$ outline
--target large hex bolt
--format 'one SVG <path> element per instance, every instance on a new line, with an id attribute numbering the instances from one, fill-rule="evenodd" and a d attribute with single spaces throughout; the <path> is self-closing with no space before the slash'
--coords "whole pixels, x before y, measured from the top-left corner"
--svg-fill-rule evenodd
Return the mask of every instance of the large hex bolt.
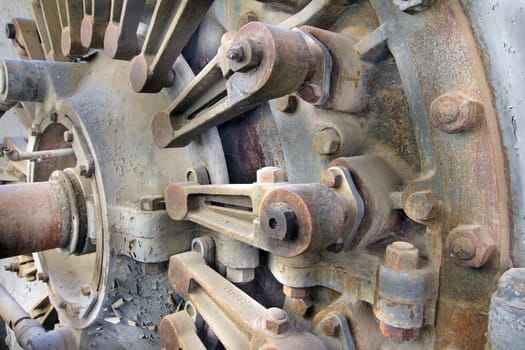
<path id="1" fill-rule="evenodd" d="M 401 271 L 408 270 L 416 269 L 418 264 L 419 254 L 419 250 L 412 244 L 408 242 L 400 241 L 396 241 L 389 245 L 386 250 L 385 257 L 385 265 L 390 268 Z"/>
<path id="2" fill-rule="evenodd" d="M 455 263 L 461 266 L 479 268 L 486 264 L 486 263 L 493 253 L 496 247 L 493 239 L 487 228 L 477 225 L 460 225 L 450 231 L 445 244 L 445 251 L 454 259 Z"/>
<path id="3" fill-rule="evenodd" d="M 312 140 L 312 146 L 315 152 L 320 155 L 331 155 L 337 152 L 341 144 L 341 139 L 339 133 L 333 128 L 328 127 L 320 130 L 315 133 Z"/>
<path id="4" fill-rule="evenodd" d="M 483 107 L 479 102 L 474 100 L 459 92 L 449 92 L 440 96 L 433 101 L 430 106 L 430 121 L 433 126 L 447 133 L 457 133 L 471 128 L 478 122 L 483 111 Z"/>
<path id="5" fill-rule="evenodd" d="M 414 221 L 420 223 L 425 224 L 436 218 L 438 216 L 440 209 L 440 202 L 437 196 L 430 190 L 420 190 L 409 193 L 404 200 L 404 211 L 407 216 Z M 405 197 L 404 193 L 402 197 Z"/>
<path id="6" fill-rule="evenodd" d="M 499 281 L 497 291 L 492 295 L 489 315 L 488 334 L 489 339 L 487 348 L 488 350 L 503 349 L 521 349 L 525 343 L 525 268 L 514 268 L 505 272 L 501 277 Z"/>
<path id="7" fill-rule="evenodd" d="M 285 175 L 284 171 L 280 168 L 276 167 L 265 167 L 258 170 L 257 171 L 257 182 L 260 183 L 275 183 L 284 182 L 285 180 Z"/>
<path id="8" fill-rule="evenodd" d="M 311 312 L 313 308 L 314 304 L 310 297 L 310 293 L 309 289 L 305 288 L 297 288 L 289 286 L 283 285 L 283 293 L 291 299 L 291 305 L 294 312 L 298 315 L 302 317 L 307 317 Z"/>
<path id="9" fill-rule="evenodd" d="M 338 337 L 341 331 L 341 322 L 337 316 L 333 315 L 330 315 L 326 317 L 320 322 L 320 327 L 324 335 L 330 337 Z"/>
<path id="10" fill-rule="evenodd" d="M 419 251 L 412 243 L 401 241 L 396 241 L 389 245 L 386 250 L 385 257 L 385 266 L 394 270 L 401 271 L 409 271 L 417 268 L 419 257 Z M 383 335 L 388 338 L 400 341 L 404 341 L 412 339 L 416 333 L 414 329 L 409 329 L 401 328 L 390 325 L 384 321 L 380 319 L 380 330 Z"/>
<path id="11" fill-rule="evenodd" d="M 269 331 L 276 335 L 282 334 L 288 330 L 289 326 L 289 318 L 287 313 L 283 310 L 279 308 L 272 307 L 272 308 L 267 309 L 263 316 L 263 320 L 264 328 Z"/>

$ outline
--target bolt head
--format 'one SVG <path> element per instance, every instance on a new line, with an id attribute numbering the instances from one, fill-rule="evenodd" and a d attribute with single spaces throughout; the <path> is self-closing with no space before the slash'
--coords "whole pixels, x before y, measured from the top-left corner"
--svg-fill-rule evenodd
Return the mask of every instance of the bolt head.
<path id="1" fill-rule="evenodd" d="M 322 90 L 320 86 L 315 84 L 306 84 L 302 86 L 301 86 L 297 92 L 298 95 L 305 101 L 314 104 L 318 102 L 321 98 L 323 93 L 322 94 Z"/>
<path id="2" fill-rule="evenodd" d="M 233 46 L 229 48 L 226 52 L 226 55 L 228 59 L 235 61 L 241 61 L 244 55 L 243 48 L 242 46 L 238 45 L 233 45 Z"/>
<path id="3" fill-rule="evenodd" d="M 407 341 L 414 338 L 417 332 L 413 329 L 405 329 L 391 326 L 381 321 L 380 324 L 380 330 L 383 335 L 387 338 L 392 339 L 398 341 Z"/>
<path id="4" fill-rule="evenodd" d="M 436 195 L 430 190 L 422 190 L 409 193 L 404 202 L 404 210 L 407 216 L 411 219 L 417 222 L 422 223 L 426 223 L 431 220 L 436 218 L 438 216 L 440 208 L 440 202 Z"/>
<path id="5" fill-rule="evenodd" d="M 281 334 L 287 331 L 289 327 L 289 319 L 288 315 L 284 310 L 274 307 L 267 310 L 266 311 L 263 316 L 263 321 L 265 329 L 277 335 Z"/>
<path id="6" fill-rule="evenodd" d="M 390 268 L 401 271 L 406 270 L 416 269 L 418 264 L 419 256 L 419 250 L 412 244 L 408 242 L 396 241 L 391 244 L 386 248 L 385 259 L 385 265 Z"/>
<path id="7" fill-rule="evenodd" d="M 323 319 L 320 323 L 320 327 L 324 335 L 330 337 L 338 337 L 341 331 L 341 324 L 339 318 L 333 315 L 329 315 L 329 316 Z"/>
<path id="8" fill-rule="evenodd" d="M 298 101 L 297 96 L 293 95 L 288 95 L 276 99 L 275 101 L 275 105 L 278 110 L 284 113 L 292 113 L 296 110 L 298 105 Z"/>
<path id="9" fill-rule="evenodd" d="M 289 286 L 283 285 L 283 293 L 287 296 L 298 299 L 306 298 L 310 294 L 308 289 L 306 288 L 297 288 Z"/>
<path id="10" fill-rule="evenodd" d="M 460 225 L 460 226 L 453 228 L 448 235 L 445 245 L 445 250 L 454 260 L 456 264 L 461 266 L 478 268 L 484 266 L 496 249 L 495 243 L 487 228 L 479 225 Z"/>
<path id="11" fill-rule="evenodd" d="M 305 297 L 303 298 L 291 298 L 291 305 L 294 312 L 298 315 L 304 318 L 308 317 L 313 309 L 314 305 L 313 300 L 309 297 Z"/>
<path id="12" fill-rule="evenodd" d="M 339 149 L 341 142 L 340 135 L 335 129 L 331 128 L 325 128 L 316 132 L 313 137 L 312 144 L 314 151 L 320 155 L 331 155 L 335 153 Z"/>
<path id="13" fill-rule="evenodd" d="M 246 283 L 251 282 L 254 278 L 255 277 L 254 273 L 255 273 L 253 268 L 235 268 L 227 267 L 226 272 L 226 276 L 229 281 L 236 283 Z"/>
<path id="14" fill-rule="evenodd" d="M 257 171 L 257 182 L 260 183 L 275 183 L 284 182 L 285 180 L 285 176 L 284 172 L 281 168 L 275 167 L 265 167 L 258 170 Z"/>
<path id="15" fill-rule="evenodd" d="M 430 110 L 430 121 L 433 126 L 447 133 L 458 133 L 469 129 L 477 123 L 483 113 L 483 107 L 479 102 L 459 92 L 449 92 L 438 97 L 431 103 Z"/>
<path id="16" fill-rule="evenodd" d="M 340 186 L 343 180 L 343 176 L 340 173 L 333 169 L 329 169 L 324 172 L 323 173 L 321 179 L 321 184 L 330 188 L 336 188 Z"/>

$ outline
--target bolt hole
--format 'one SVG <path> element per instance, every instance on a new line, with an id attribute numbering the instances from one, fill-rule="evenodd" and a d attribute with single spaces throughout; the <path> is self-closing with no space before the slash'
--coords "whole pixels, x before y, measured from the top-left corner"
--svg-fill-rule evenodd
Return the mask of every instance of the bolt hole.
<path id="1" fill-rule="evenodd" d="M 276 219 L 274 218 L 270 218 L 269 221 L 269 227 L 272 229 L 276 229 L 278 225 L 278 223 Z"/>

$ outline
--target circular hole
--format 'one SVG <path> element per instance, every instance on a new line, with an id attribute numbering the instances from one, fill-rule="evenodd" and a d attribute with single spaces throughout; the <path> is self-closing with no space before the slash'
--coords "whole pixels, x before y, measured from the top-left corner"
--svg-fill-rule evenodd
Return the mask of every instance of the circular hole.
<path id="1" fill-rule="evenodd" d="M 269 227 L 272 229 L 276 229 L 278 224 L 276 219 L 274 218 L 270 218 L 269 221 Z"/>

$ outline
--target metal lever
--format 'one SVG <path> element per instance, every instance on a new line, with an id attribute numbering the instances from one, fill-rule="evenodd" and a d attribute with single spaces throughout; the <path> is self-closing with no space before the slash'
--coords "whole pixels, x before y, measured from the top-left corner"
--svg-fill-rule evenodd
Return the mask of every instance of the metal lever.
<path id="1" fill-rule="evenodd" d="M 136 92 L 157 92 L 173 83 L 174 75 L 171 69 L 175 61 L 180 54 L 199 25 L 213 2 L 212 0 L 191 1 L 187 0 L 174 2 L 170 0 L 159 0 L 156 4 L 152 18 L 141 54 L 134 58 L 132 62 L 130 77 L 131 84 Z"/>
<path id="2" fill-rule="evenodd" d="M 104 38 L 104 34 L 110 18 L 111 4 L 111 0 L 84 0 L 84 15 L 81 24 L 81 42 L 84 47 L 89 48 L 103 48 Z"/>
<path id="3" fill-rule="evenodd" d="M 110 23 L 107 26 L 104 38 L 104 50 L 106 54 L 112 58 L 126 60 L 133 58 L 136 54 L 138 49 L 138 41 L 136 33 L 145 5 L 145 0 L 112 0 L 111 5 Z"/>
<path id="4" fill-rule="evenodd" d="M 266 309 L 249 296 L 212 269 L 206 265 L 204 258 L 196 252 L 187 252 L 173 256 L 170 260 L 169 279 L 174 289 L 188 298 L 208 325 L 214 331 L 218 338 L 226 348 L 232 350 L 270 348 L 283 350 L 300 348 L 316 350 L 327 349 L 325 345 L 316 337 L 310 333 L 300 332 L 292 328 L 289 324 L 288 316 L 284 310 L 276 308 Z"/>
<path id="5" fill-rule="evenodd" d="M 200 185 L 193 183 L 170 184 L 165 191 L 166 210 L 171 219 L 191 221 L 234 239 L 282 257 L 291 257 L 300 255 L 308 251 L 315 251 L 326 248 L 340 240 L 347 241 L 352 239 L 363 217 L 363 203 L 347 170 L 337 167 L 329 169 L 339 177 L 340 183 L 331 189 L 321 184 L 290 184 L 285 182 L 263 183 L 260 174 L 280 170 L 276 168 L 264 168 L 258 171 L 260 181 L 254 184 L 238 185 Z"/>
<path id="6" fill-rule="evenodd" d="M 313 40 L 306 34 L 297 30 L 289 30 L 258 22 L 250 22 L 235 33 L 226 33 L 223 37 L 222 44 L 216 56 L 169 107 L 155 115 L 152 124 L 152 131 L 156 145 L 161 148 L 185 146 L 193 139 L 208 128 L 216 126 L 241 114 L 267 101 L 299 90 L 307 80 L 314 76 L 315 71 L 325 71 L 324 67 L 329 55 L 326 49 L 320 49 L 321 44 Z M 197 97 L 208 84 L 214 87 L 206 94 L 207 100 Z M 188 104 L 193 101 L 198 102 L 190 111 Z M 220 73 L 227 79 L 225 90 Z"/>

